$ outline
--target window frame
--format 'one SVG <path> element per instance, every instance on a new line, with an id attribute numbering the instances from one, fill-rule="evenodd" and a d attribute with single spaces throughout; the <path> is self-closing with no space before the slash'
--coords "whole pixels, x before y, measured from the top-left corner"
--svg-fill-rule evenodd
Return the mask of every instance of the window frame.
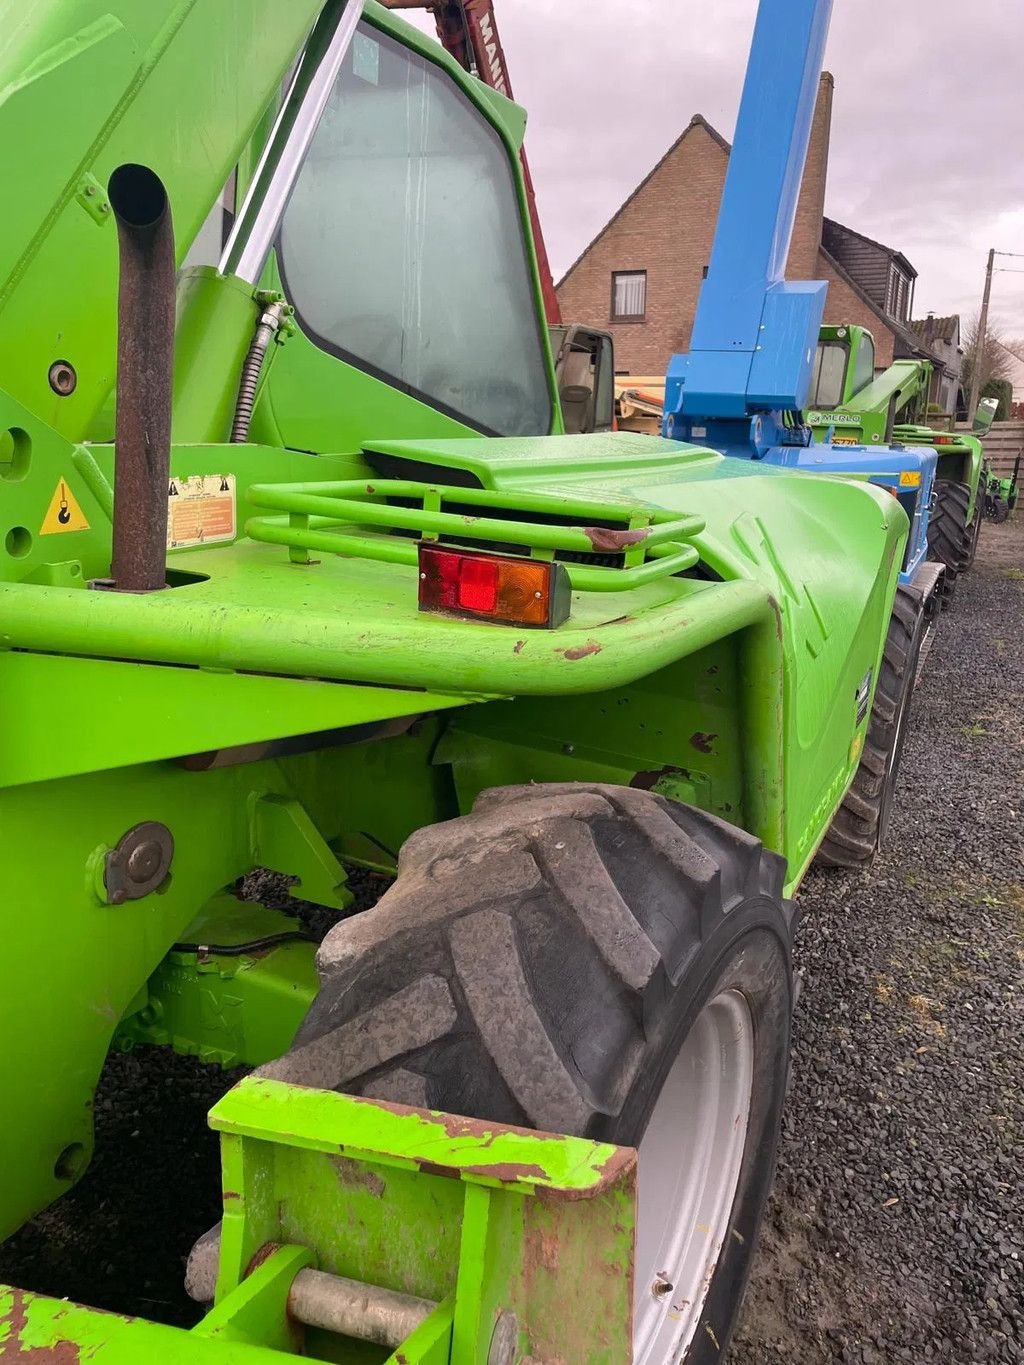
<path id="1" fill-rule="evenodd" d="M 415 39 L 407 42 L 374 16 L 364 13 L 359 21 L 358 30 L 367 31 L 414 56 L 435 69 L 482 120 L 504 152 L 511 182 L 513 201 L 518 211 L 515 215 L 531 294 L 534 299 L 533 319 L 545 379 L 546 433 L 550 434 L 558 411 L 554 383 L 554 373 L 538 275 L 532 233 L 527 217 L 528 207 L 520 170 L 520 158 L 504 127 L 494 118 L 492 110 L 477 95 L 474 79 L 452 69 L 431 50 L 436 44 L 420 46 Z M 294 309 L 295 321 L 300 331 L 317 349 L 368 376 L 483 435 L 500 437 L 505 434 L 406 381 L 322 335 L 301 313 L 288 283 L 283 246 L 283 230 L 286 213 L 282 213 L 273 241 L 272 261 L 283 292 Z"/>
<path id="2" fill-rule="evenodd" d="M 827 413 L 844 406 L 846 399 L 846 381 L 849 370 L 850 346 L 848 338 L 833 337 L 825 341 L 819 340 L 816 346 L 814 360 L 812 364 L 812 380 L 815 390 L 808 396 L 808 410 Z M 822 403 L 818 401 L 821 387 L 821 373 L 825 351 L 835 350 L 843 354 L 843 365 L 839 399 L 832 403 Z"/>
<path id="3" fill-rule="evenodd" d="M 853 356 L 853 365 L 851 370 L 849 399 L 851 399 L 868 387 L 874 380 L 876 368 L 876 350 L 874 339 L 866 329 L 860 333 L 856 352 Z M 870 345 L 871 366 L 866 378 L 859 382 L 862 376 L 859 371 L 862 355 Z"/>
<path id="4" fill-rule="evenodd" d="M 890 260 L 886 311 L 888 315 L 898 321 L 907 321 L 910 312 L 911 280 L 908 274 L 894 261 Z"/>
<path id="5" fill-rule="evenodd" d="M 611 323 L 643 323 L 646 319 L 648 273 L 646 269 L 634 269 L 611 270 L 610 300 L 609 315 Z M 620 314 L 616 312 L 616 287 L 619 279 L 630 276 L 643 278 L 643 309 L 640 313 Z"/>

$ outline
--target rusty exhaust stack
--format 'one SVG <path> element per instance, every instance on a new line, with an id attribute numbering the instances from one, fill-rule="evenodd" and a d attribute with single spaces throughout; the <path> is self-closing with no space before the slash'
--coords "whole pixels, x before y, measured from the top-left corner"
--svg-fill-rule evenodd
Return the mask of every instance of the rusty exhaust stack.
<path id="1" fill-rule="evenodd" d="M 128 163 L 114 170 L 107 189 L 117 224 L 119 253 L 118 328 L 113 531 L 112 586 L 118 591 L 142 593 L 165 588 L 175 300 L 175 271 L 173 229 L 166 191 L 160 178 L 146 166 Z"/>

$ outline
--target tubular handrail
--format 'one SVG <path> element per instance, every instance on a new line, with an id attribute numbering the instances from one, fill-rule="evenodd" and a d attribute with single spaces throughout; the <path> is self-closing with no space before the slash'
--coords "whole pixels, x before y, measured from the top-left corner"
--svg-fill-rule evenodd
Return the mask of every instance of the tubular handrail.
<path id="1" fill-rule="evenodd" d="M 371 480 L 253 485 L 246 496 L 254 507 L 280 515 L 249 519 L 244 530 L 251 539 L 290 548 L 293 558 L 307 559 L 309 550 L 408 565 L 417 564 L 416 541 L 371 532 L 392 529 L 418 532 L 422 538 L 497 542 L 522 547 L 534 557 L 551 558 L 559 553 L 623 554 L 623 567 L 570 563 L 565 565 L 573 588 L 583 591 L 624 591 L 693 567 L 700 557 L 691 539 L 704 529 L 704 520 L 694 515 L 672 513 L 642 504 L 523 492 L 506 493 L 476 488 L 446 487 L 409 480 Z M 579 524 L 561 525 L 444 510 L 445 502 L 464 508 L 579 518 Z M 420 506 L 397 506 L 385 499 L 415 500 Z M 620 529 L 607 522 L 623 522 Z"/>

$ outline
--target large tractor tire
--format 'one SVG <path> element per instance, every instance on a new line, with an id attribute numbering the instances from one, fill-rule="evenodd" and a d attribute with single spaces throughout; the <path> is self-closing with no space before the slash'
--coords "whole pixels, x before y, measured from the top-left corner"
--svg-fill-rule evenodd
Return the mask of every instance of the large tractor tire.
<path id="1" fill-rule="evenodd" d="M 790 1051 L 792 908 L 781 898 L 785 863 L 756 839 L 708 814 L 649 793 L 608 785 L 560 784 L 495 789 L 481 794 L 470 815 L 415 833 L 402 848 L 397 881 L 376 907 L 335 927 L 317 957 L 323 984 L 290 1053 L 261 1071 L 277 1078 L 516 1125 L 639 1146 L 640 1178 L 634 1349 L 636 1365 L 710 1365 L 724 1359 L 750 1265 L 774 1165 Z"/>
<path id="2" fill-rule="evenodd" d="M 971 539 L 974 528 L 968 524 L 968 510 L 970 502 L 970 489 L 968 485 L 950 480 L 939 480 L 935 486 L 935 501 L 930 515 L 927 535 L 928 557 L 946 566 L 942 583 L 943 607 L 947 609 L 951 606 L 959 573 L 967 567 L 971 548 Z"/>
<path id="3" fill-rule="evenodd" d="M 927 615 L 917 594 L 901 586 L 897 590 L 862 756 L 853 781 L 818 852 L 816 859 L 818 866 L 853 868 L 867 867 L 883 844 L 890 822 L 911 701 L 917 678 L 918 663 Z"/>

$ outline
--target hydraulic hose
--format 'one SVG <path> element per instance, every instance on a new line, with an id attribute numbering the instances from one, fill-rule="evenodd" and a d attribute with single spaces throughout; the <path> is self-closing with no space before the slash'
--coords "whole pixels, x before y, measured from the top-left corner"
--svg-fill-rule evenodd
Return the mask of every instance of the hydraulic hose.
<path id="1" fill-rule="evenodd" d="M 260 317 L 242 368 L 230 438 L 231 443 L 244 443 L 248 440 L 252 416 L 260 379 L 271 342 L 280 328 L 287 308 L 282 300 L 269 305 Z"/>

